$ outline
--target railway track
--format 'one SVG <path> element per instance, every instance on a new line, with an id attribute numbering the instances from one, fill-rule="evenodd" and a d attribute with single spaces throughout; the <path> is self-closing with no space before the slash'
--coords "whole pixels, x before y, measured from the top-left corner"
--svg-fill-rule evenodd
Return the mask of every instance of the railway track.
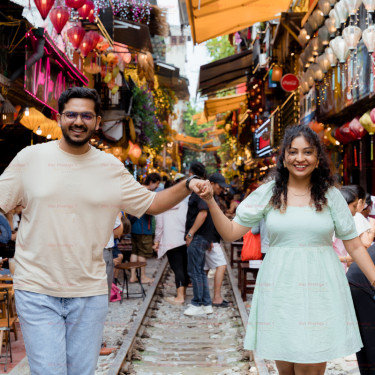
<path id="1" fill-rule="evenodd" d="M 231 307 L 227 308 L 214 308 L 214 314 L 192 317 L 183 316 L 183 312 L 186 306 L 173 306 L 164 301 L 163 297 L 174 293 L 174 276 L 165 258 L 161 263 L 155 276 L 153 285 L 149 289 L 146 297 L 124 339 L 122 344 L 108 370 L 108 375 L 129 374 L 155 375 L 174 374 L 186 375 L 205 374 L 247 374 L 251 373 L 263 375 L 269 374 L 268 367 L 264 361 L 253 357 L 253 353 L 244 351 L 242 347 L 244 334 L 248 316 L 240 295 L 230 265 L 228 267 L 223 286 L 223 296 L 232 302 Z M 193 292 L 188 287 L 188 297 Z"/>

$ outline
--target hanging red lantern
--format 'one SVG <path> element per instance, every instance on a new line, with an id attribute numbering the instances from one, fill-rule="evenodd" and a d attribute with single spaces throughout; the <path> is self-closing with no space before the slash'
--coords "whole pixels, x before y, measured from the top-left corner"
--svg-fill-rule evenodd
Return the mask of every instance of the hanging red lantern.
<path id="1" fill-rule="evenodd" d="M 43 20 L 45 20 L 47 17 L 53 5 L 55 0 L 34 0 L 36 6 Z"/>
<path id="2" fill-rule="evenodd" d="M 92 37 L 87 33 L 86 33 L 83 38 L 80 44 L 79 48 L 83 56 L 86 57 L 92 50 L 94 48 L 93 41 Z"/>
<path id="3" fill-rule="evenodd" d="M 70 41 L 74 48 L 77 49 L 80 45 L 85 34 L 85 30 L 83 27 L 79 26 L 75 26 L 67 30 L 67 34 Z"/>
<path id="4" fill-rule="evenodd" d="M 279 82 L 281 80 L 283 71 L 281 67 L 277 66 L 274 66 L 272 70 L 271 79 L 274 82 Z"/>
<path id="5" fill-rule="evenodd" d="M 94 9 L 90 10 L 88 17 L 89 22 L 92 23 L 96 20 L 95 19 Z"/>
<path id="6" fill-rule="evenodd" d="M 86 0 L 65 0 L 65 2 L 66 6 L 71 8 L 78 9 L 84 5 Z"/>
<path id="7" fill-rule="evenodd" d="M 93 12 L 94 8 L 94 5 L 92 1 L 88 0 L 85 1 L 85 2 L 78 10 L 79 15 L 84 19 L 88 18 L 92 9 Z"/>
<path id="8" fill-rule="evenodd" d="M 93 47 L 92 48 L 93 50 L 96 46 L 103 38 L 98 32 L 94 31 L 90 31 L 85 34 L 87 35 L 91 38 Z"/>
<path id="9" fill-rule="evenodd" d="M 357 139 L 361 139 L 366 133 L 366 131 L 359 121 L 359 119 L 360 118 L 356 117 L 349 123 L 349 128 L 351 131 L 357 138 Z"/>
<path id="10" fill-rule="evenodd" d="M 62 30 L 66 24 L 69 18 L 70 14 L 70 13 L 68 9 L 64 7 L 58 6 L 51 10 L 49 17 L 57 33 L 60 34 Z"/>

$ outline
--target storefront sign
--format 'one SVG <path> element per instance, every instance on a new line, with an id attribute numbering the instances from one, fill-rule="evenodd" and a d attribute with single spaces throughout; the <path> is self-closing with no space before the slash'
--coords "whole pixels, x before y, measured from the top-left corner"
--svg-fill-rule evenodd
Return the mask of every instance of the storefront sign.
<path id="1" fill-rule="evenodd" d="M 269 154 L 272 150 L 271 137 L 272 139 L 272 127 L 271 120 L 269 119 L 257 129 L 254 134 L 255 141 L 255 145 L 257 157 L 264 157 Z"/>
<path id="2" fill-rule="evenodd" d="M 299 81 L 298 77 L 293 74 L 289 73 L 285 75 L 284 75 L 281 80 L 280 83 L 283 90 L 287 92 L 291 92 L 295 91 L 298 87 L 299 85 Z"/>

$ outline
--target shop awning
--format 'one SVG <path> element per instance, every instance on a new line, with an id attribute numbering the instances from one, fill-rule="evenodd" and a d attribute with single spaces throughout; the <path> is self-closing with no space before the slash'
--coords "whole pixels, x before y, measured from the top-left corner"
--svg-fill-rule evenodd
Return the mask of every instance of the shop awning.
<path id="1" fill-rule="evenodd" d="M 127 45 L 130 48 L 143 52 L 148 52 L 153 53 L 153 50 L 148 26 L 139 23 L 128 21 L 121 21 L 115 18 L 113 22 L 113 40 L 116 42 Z"/>
<path id="2" fill-rule="evenodd" d="M 262 0 L 183 0 L 186 4 L 194 43 L 201 43 L 207 40 L 220 36 L 229 34 L 240 30 L 250 26 L 257 22 L 262 22 L 280 17 L 280 13 L 288 10 L 291 0 L 266 1 Z"/>
<path id="3" fill-rule="evenodd" d="M 252 51 L 248 50 L 213 62 L 200 67 L 199 84 L 198 89 L 201 93 L 201 95 L 205 95 L 213 93 L 217 91 L 234 87 L 239 84 L 246 82 L 248 76 L 252 70 Z"/>
<path id="4" fill-rule="evenodd" d="M 205 105 L 204 112 L 205 110 L 206 117 L 215 115 L 221 113 L 238 109 L 243 105 L 247 103 L 247 94 L 239 94 L 237 95 L 231 95 L 231 96 L 209 99 L 205 101 Z"/>
<path id="5" fill-rule="evenodd" d="M 172 89 L 175 93 L 178 99 L 183 100 L 189 100 L 188 79 L 179 75 L 180 71 L 179 68 L 169 64 L 163 62 L 157 61 L 155 63 L 155 73 L 158 77 L 158 81 L 160 86 L 166 87 Z"/>

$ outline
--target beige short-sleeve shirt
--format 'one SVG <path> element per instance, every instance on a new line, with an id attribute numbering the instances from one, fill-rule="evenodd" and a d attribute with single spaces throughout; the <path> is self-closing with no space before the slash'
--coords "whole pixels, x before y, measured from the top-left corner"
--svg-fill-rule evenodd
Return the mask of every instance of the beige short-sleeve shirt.
<path id="1" fill-rule="evenodd" d="M 152 204 L 155 195 L 137 182 L 120 161 L 112 155 L 93 148 L 83 155 L 72 155 L 61 150 L 56 141 L 28 147 L 20 151 L 0 177 L 0 208 L 6 213 L 20 203 L 24 208 L 17 236 L 15 259 L 16 267 L 14 278 L 14 288 L 59 297 L 80 297 L 107 294 L 107 285 L 103 251 L 110 237 L 117 214 L 121 210 L 138 217 L 142 216 Z"/>

